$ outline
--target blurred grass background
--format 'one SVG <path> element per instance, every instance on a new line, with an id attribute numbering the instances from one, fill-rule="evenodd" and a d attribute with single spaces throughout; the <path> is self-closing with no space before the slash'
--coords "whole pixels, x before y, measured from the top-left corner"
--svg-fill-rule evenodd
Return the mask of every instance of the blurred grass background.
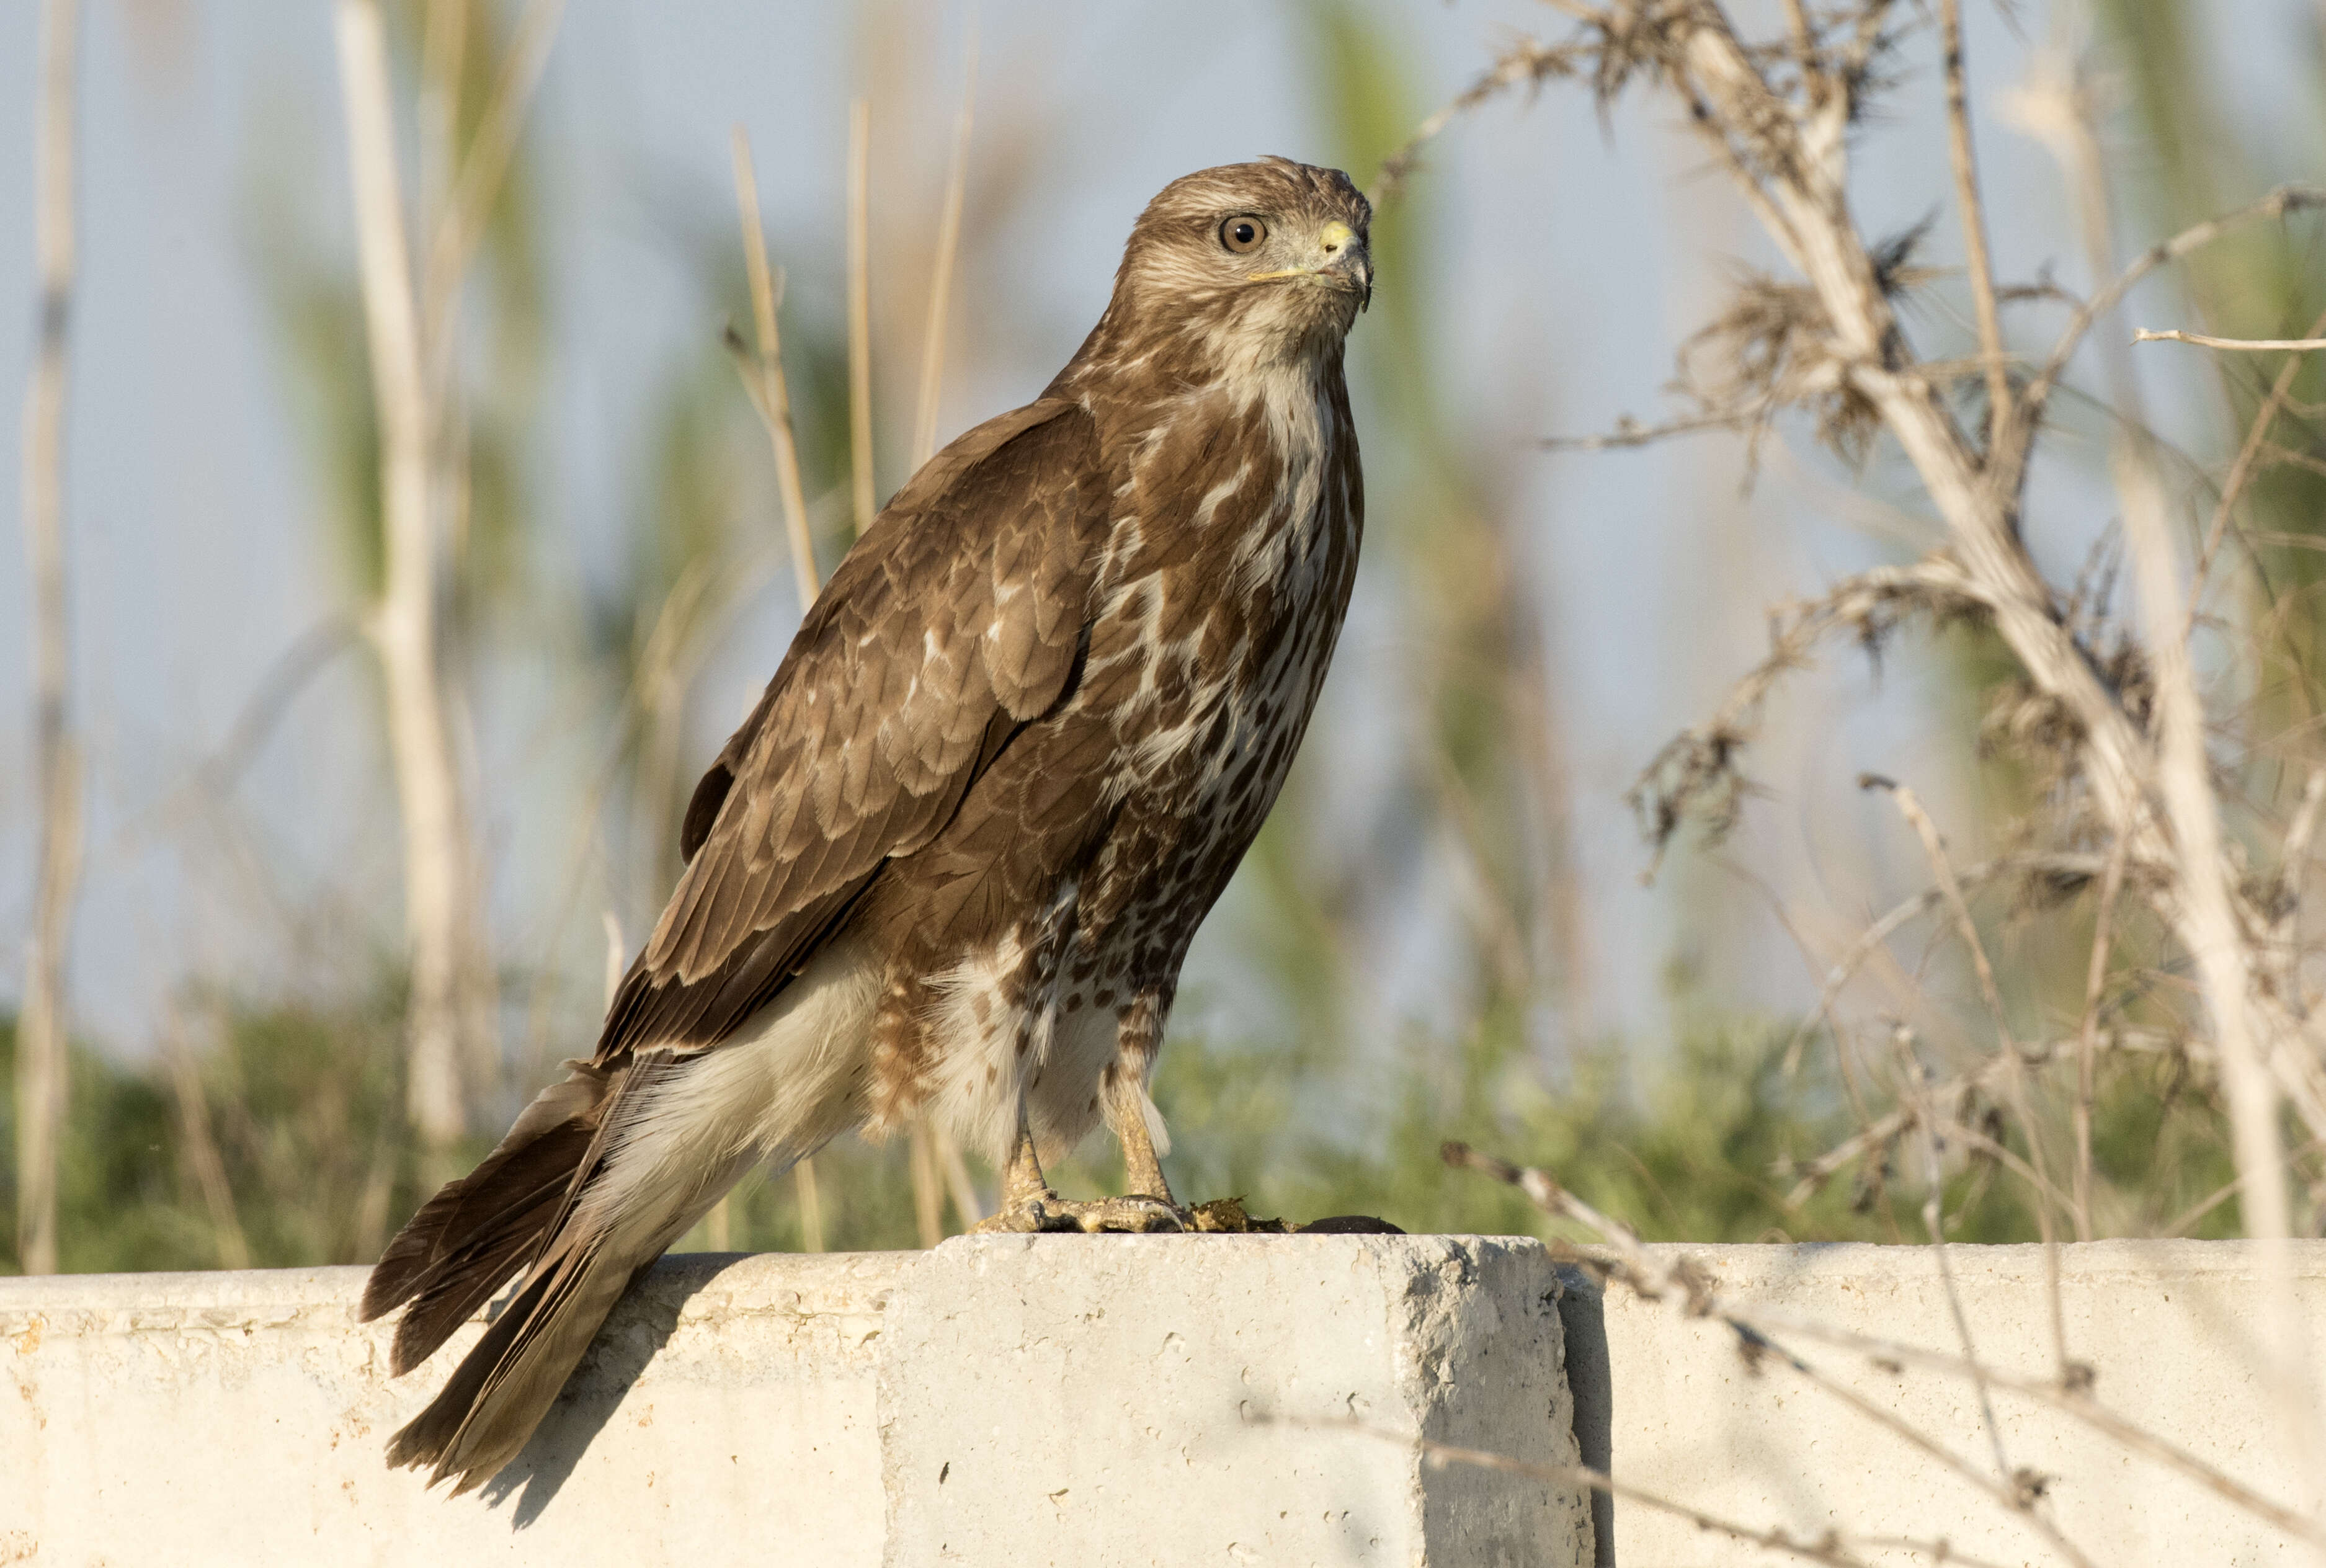
<path id="1" fill-rule="evenodd" d="M 1428 289 L 1459 227 L 1426 167 L 1374 229 L 1382 288 L 1354 340 L 1371 522 L 1356 628 L 1390 658 L 1343 658 L 1305 762 L 1213 923 L 1210 965 L 1191 977 L 1155 1089 L 1176 1140 L 1167 1164 L 1182 1197 L 1242 1196 L 1256 1214 L 1378 1213 L 1412 1230 L 1536 1231 L 1544 1221 L 1512 1192 L 1444 1170 L 1437 1146 L 1452 1137 L 1550 1168 L 1590 1202 L 1656 1239 L 1921 1240 L 1919 1176 L 1875 1161 L 1792 1202 L 1793 1172 L 1860 1128 L 1826 1027 L 1804 1005 L 1769 1007 L 1754 977 L 1793 942 L 1740 861 L 1679 851 L 1663 875 L 1681 907 L 1663 936 L 1663 1038 L 1608 1025 L 1605 944 L 1642 935 L 1595 914 L 1577 797 L 1608 777 L 1573 716 L 1576 674 L 1539 586 L 1544 549 L 1517 496 L 1545 457 L 1507 429 L 1465 421 Z M 617 568 L 572 585 L 555 572 L 558 487 L 544 478 L 543 401 L 571 316 L 546 202 L 561 149 L 529 135 L 495 204 L 462 317 L 461 499 L 451 540 L 445 644 L 479 780 L 512 754 L 564 770 L 570 795 L 537 816 L 488 799 L 501 1006 L 497 1064 L 471 1101 L 476 1155 L 560 1056 L 584 1052 L 601 991 L 602 920 L 637 942 L 675 876 L 677 815 L 725 725 L 705 673 L 733 655 L 740 624 L 790 615 L 766 446 L 716 335 L 750 317 L 732 214 L 675 190 L 648 209 L 693 279 L 702 331 L 651 374 L 646 414 L 600 505 L 618 518 Z M 62 1267 L 99 1271 L 367 1261 L 423 1196 L 421 1152 L 405 1124 L 398 928 L 374 864 L 354 856 L 321 877 L 286 873 L 283 832 L 228 789 L 190 790 L 169 819 L 195 876 L 256 886 L 280 921 L 284 961 L 258 975 L 197 964 L 172 980 L 143 1039 L 77 1043 L 62 1178 Z M 246 255 L 339 614 L 359 617 L 380 583 L 379 453 L 352 258 L 289 151 L 256 136 L 242 152 Z M 2315 162 L 2317 116 L 2275 142 L 2239 134 L 2225 73 L 2182 68 L 2203 37 L 2238 45 L 2216 10 L 2179 0 L 2108 0 L 2079 32 L 2042 5 L 2016 7 L 2026 36 L 2073 41 L 2110 86 L 2127 233 L 2163 233 Z M 2093 1135 L 2108 1234 L 2237 1234 L 2228 1156 L 2211 1091 L 2166 1059 L 2110 1058 Z M 1307 155 L 1366 179 L 1437 102 L 1398 10 L 1317 3 L 1270 13 L 1306 72 Z M 1902 654 L 1913 673 L 1884 691 L 1956 740 L 1921 757 L 1958 810 L 1948 830 L 1968 847 L 2005 843 L 2042 788 L 1970 738 L 2006 676 L 1977 636 L 1953 633 Z M 785 308 L 785 356 L 825 570 L 848 541 L 847 333 L 831 267 L 804 261 Z M 2256 530 L 2284 538 L 2257 619 L 2283 633 L 2285 674 L 2252 698 L 2285 717 L 2315 711 L 2323 463 L 2280 467 L 2256 494 Z M 2202 331 L 2299 333 L 2326 299 L 2326 265 L 2302 238 L 2262 231 L 2209 253 L 2187 283 Z M 918 1235 L 904 1148 L 843 1142 L 818 1161 L 827 1246 L 910 1247 Z M 2080 1007 L 2089 920 L 2072 910 L 2048 925 L 2000 897 L 1981 902 L 2014 1008 L 2053 1021 Z M 910 385 L 926 248 L 930 210 L 879 206 L 883 411 Z M 957 62 L 895 9 L 874 9 L 860 51 L 875 109 L 957 93 Z M 1958 1240 L 2034 1240 L 2026 1185 L 1977 1155 L 1949 1163 L 1946 1209 Z M 969 244 L 1040 207 L 1026 179 L 1028 116 L 999 107 L 978 148 Z M 2185 398 L 2194 461 L 2217 464 L 2259 403 L 2252 367 L 2228 365 Z M 728 1246 L 803 1246 L 795 1184 L 752 1176 L 729 1206 Z M 492 0 L 463 0 L 472 44 L 454 94 L 456 135 L 472 135 L 513 16 Z M 1940 1012 L 1975 1020 L 1977 992 L 1923 929 L 1899 940 L 1895 975 Z M 1606 424 L 1617 410 L 1546 367 L 1540 405 L 1512 411 L 1531 432 Z M 1376 965 L 1384 928 L 1428 978 L 1428 1006 L 1385 1010 Z M 1725 527 L 1742 453 L 1719 441 L 1685 451 Z M 2314 364 L 2277 439 L 2318 451 Z M 2309 12 L 2300 83 L 2326 101 L 2326 42 Z M 1059 1177 L 1070 1192 L 1118 1179 L 1097 1141 Z M 954 301 L 974 354 L 982 288 L 1002 286 L 970 267 Z M 881 421 L 881 493 L 903 478 L 901 416 Z M 416 6 L 391 5 L 406 77 L 419 72 Z M 1926 329 L 1969 339 L 1941 284 Z M 1722 543 L 1668 570 L 1718 578 Z M 377 708 L 361 673 L 332 690 Z M 1996 1121 L 2003 1147 L 2024 1155 L 2025 1129 Z M 0 1218 L 0 1266 L 14 1266 L 12 1219 Z"/>

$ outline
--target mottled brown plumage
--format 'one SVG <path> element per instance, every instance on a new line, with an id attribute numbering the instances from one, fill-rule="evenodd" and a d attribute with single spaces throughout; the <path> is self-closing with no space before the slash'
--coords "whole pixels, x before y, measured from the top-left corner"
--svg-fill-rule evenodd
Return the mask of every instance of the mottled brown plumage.
<path id="1" fill-rule="evenodd" d="M 366 1292 L 367 1318 L 409 1303 L 394 1347 L 399 1374 L 431 1353 L 514 1273 L 526 1271 L 517 1293 L 436 1400 L 394 1440 L 389 1457 L 473 1487 L 520 1450 L 622 1289 L 756 1160 L 786 1166 L 850 1127 L 883 1131 L 916 1109 L 1009 1162 L 1003 1226 L 1170 1224 L 1177 1215 L 1157 1160 L 1160 1125 L 1145 1090 L 1187 946 L 1271 807 L 1307 723 L 1350 597 L 1362 525 L 1362 475 L 1342 373 L 1342 340 L 1371 290 L 1366 203 L 1342 174 L 1276 159 L 1197 172 L 1168 186 L 1138 220 L 1102 321 L 1040 398 L 956 440 L 901 489 L 833 576 L 751 716 L 722 750 L 689 803 L 681 839 L 690 864 L 613 1002 L 594 1058 L 541 1095 L 485 1164 L 432 1200 L 389 1247 Z M 1131 1196 L 1075 1205 L 1047 1190 L 1038 1165 L 1104 1120 L 1122 1139 Z"/>

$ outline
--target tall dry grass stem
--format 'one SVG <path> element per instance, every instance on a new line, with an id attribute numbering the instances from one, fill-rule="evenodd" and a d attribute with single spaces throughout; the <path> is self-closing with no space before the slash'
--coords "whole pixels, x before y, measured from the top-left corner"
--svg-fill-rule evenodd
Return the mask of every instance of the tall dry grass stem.
<path id="1" fill-rule="evenodd" d="M 76 131 L 79 0 L 43 0 L 36 105 L 36 337 L 23 421 L 23 520 L 32 581 L 33 745 L 38 843 L 24 997 L 16 1035 L 17 1259 L 25 1274 L 53 1274 L 59 1263 L 59 1163 L 68 1102 L 69 1013 L 67 958 L 83 854 L 81 756 L 70 707 L 71 668 L 64 506 L 64 443 L 70 320 L 77 271 Z"/>
<path id="2" fill-rule="evenodd" d="M 777 290 L 768 259 L 758 204 L 756 174 L 748 133 L 739 123 L 731 133 L 733 170 L 758 345 L 756 355 L 749 354 L 730 329 L 728 338 L 747 389 L 771 440 L 802 617 L 810 613 L 820 590 L 820 580 L 799 465 L 788 386 L 781 358 Z M 795 1165 L 795 1185 L 809 1252 L 824 1250 L 812 1154 Z M 730 1225 L 730 1198 L 722 1195 L 709 1216 L 713 1249 L 725 1250 Z"/>
<path id="3" fill-rule="evenodd" d="M 963 84 L 950 168 L 941 215 L 926 313 L 919 393 L 911 460 L 916 470 L 935 452 L 950 296 L 961 232 L 973 116 L 977 44 L 973 18 L 964 45 Z"/>
<path id="4" fill-rule="evenodd" d="M 849 335 L 851 469 L 853 528 L 859 537 L 871 526 L 877 513 L 872 413 L 869 215 L 870 204 L 870 100 L 861 96 L 851 100 L 847 195 L 848 324 Z"/>
<path id="5" fill-rule="evenodd" d="M 821 586 L 798 461 L 788 387 L 781 359 L 777 287 L 768 259 L 758 203 L 756 176 L 748 133 L 739 123 L 730 133 L 733 171 L 757 340 L 756 353 L 730 329 L 728 341 L 752 401 L 771 439 L 785 521 L 803 617 L 812 608 Z"/>
<path id="6" fill-rule="evenodd" d="M 965 37 L 962 94 L 930 283 L 911 463 L 916 471 L 935 453 L 944 375 L 949 303 L 957 261 L 965 197 L 973 117 L 977 58 L 977 39 L 973 14 Z M 912 1115 L 910 1169 L 917 1227 L 925 1247 L 943 1239 L 943 1181 L 947 1182 L 965 1227 L 982 1216 L 960 1153 L 948 1131 L 916 1112 Z"/>
<path id="7" fill-rule="evenodd" d="M 163 1046 L 186 1159 L 207 1211 L 217 1249 L 217 1266 L 237 1271 L 251 1267 L 252 1257 L 237 1212 L 230 1183 L 214 1133 L 209 1100 L 200 1076 L 199 1065 L 184 1036 L 184 1022 L 173 1007 L 165 1021 Z"/>

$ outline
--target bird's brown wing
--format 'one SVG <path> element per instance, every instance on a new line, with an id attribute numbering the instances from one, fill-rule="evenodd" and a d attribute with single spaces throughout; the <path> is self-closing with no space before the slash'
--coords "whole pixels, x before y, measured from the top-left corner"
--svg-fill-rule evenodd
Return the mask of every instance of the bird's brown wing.
<path id="1" fill-rule="evenodd" d="M 596 1056 L 602 1066 L 644 1046 L 706 1047 L 724 1039 L 802 968 L 887 860 L 925 846 L 950 820 L 970 785 L 1018 730 L 1059 700 L 1076 664 L 1108 496 L 1092 419 L 1077 404 L 1040 401 L 971 431 L 924 468 L 851 551 L 810 612 L 764 696 L 696 789 L 681 835 L 691 861 L 649 941 L 614 998 Z"/>

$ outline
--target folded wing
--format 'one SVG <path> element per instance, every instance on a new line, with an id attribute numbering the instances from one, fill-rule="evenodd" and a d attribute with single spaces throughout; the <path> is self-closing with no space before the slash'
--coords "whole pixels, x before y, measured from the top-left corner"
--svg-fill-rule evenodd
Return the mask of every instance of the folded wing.
<path id="1" fill-rule="evenodd" d="M 691 861 L 657 927 L 616 996 L 597 1053 L 602 1066 L 644 1046 L 705 1048 L 724 1039 L 798 972 L 888 860 L 922 848 L 951 820 L 969 787 L 1018 730 L 1059 700 L 1076 665 L 1107 499 L 1092 420 L 1077 404 L 1045 400 L 989 422 L 954 443 L 893 500 L 822 593 L 762 699 L 696 789 L 681 837 Z"/>

